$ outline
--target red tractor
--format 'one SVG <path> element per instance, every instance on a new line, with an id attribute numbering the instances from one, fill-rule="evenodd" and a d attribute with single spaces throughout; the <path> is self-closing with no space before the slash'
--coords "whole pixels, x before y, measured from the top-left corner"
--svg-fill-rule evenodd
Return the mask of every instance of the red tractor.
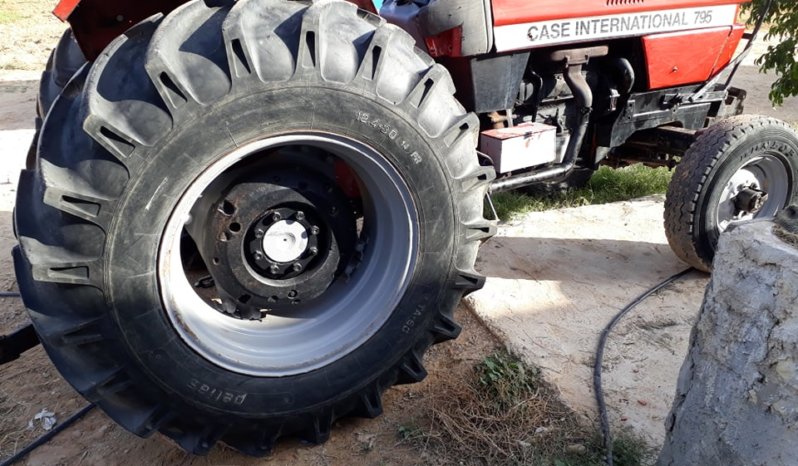
<path id="1" fill-rule="evenodd" d="M 38 135 L 19 185 L 15 222 L 20 244 L 13 254 L 20 289 L 40 340 L 60 372 L 81 394 L 140 437 L 162 432 L 191 453 L 204 454 L 220 441 L 249 455 L 268 455 L 278 437 L 293 436 L 324 443 L 336 418 L 380 415 L 382 393 L 393 384 L 419 382 L 426 374 L 421 358 L 430 345 L 457 337 L 460 330 L 451 314 L 463 294 L 480 288 L 484 279 L 473 270 L 480 243 L 495 233 L 494 223 L 483 218 L 483 201 L 488 193 L 531 186 L 578 185 L 602 163 L 677 166 L 666 208 L 666 229 L 676 254 L 697 268 L 709 270 L 719 233 L 740 220 L 770 216 L 797 199 L 798 135 L 784 123 L 765 117 L 740 116 L 746 92 L 729 86 L 744 28 L 737 23 L 741 0 L 389 0 L 376 12 L 368 1 L 210 0 L 62 0 L 55 13 L 72 25 L 54 52 L 41 81 Z"/>

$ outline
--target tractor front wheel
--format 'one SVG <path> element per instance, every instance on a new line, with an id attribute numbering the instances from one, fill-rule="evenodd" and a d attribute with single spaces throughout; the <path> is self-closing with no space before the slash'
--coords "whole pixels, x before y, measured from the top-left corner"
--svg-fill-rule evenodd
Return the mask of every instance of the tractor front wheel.
<path id="1" fill-rule="evenodd" d="M 770 218 L 790 204 L 798 201 L 798 134 L 785 123 L 774 119 L 760 116 L 744 115 L 723 120 L 701 132 L 676 169 L 667 194 L 665 210 L 665 224 L 667 236 L 672 249 L 683 261 L 700 270 L 711 271 L 715 252 L 720 234 L 734 224 L 746 220 Z"/>

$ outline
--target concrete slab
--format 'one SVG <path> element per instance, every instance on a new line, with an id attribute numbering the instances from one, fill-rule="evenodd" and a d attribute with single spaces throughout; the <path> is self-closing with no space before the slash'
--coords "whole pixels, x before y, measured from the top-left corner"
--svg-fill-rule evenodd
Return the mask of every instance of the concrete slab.
<path id="1" fill-rule="evenodd" d="M 686 268 L 670 251 L 663 228 L 663 197 L 637 201 L 529 214 L 502 226 L 497 237 L 483 245 L 476 268 L 488 277 L 485 288 L 467 298 L 468 305 L 511 350 L 542 369 L 545 378 L 559 389 L 565 402 L 586 416 L 595 417 L 595 404 L 592 386 L 592 365 L 600 332 L 618 311 L 651 286 Z M 658 446 L 664 439 L 664 421 L 673 400 L 678 372 L 686 354 L 690 331 L 700 308 L 708 275 L 695 273 L 642 305 L 620 325 L 611 337 L 605 357 L 605 376 L 606 398 L 616 425 L 629 425 Z"/>

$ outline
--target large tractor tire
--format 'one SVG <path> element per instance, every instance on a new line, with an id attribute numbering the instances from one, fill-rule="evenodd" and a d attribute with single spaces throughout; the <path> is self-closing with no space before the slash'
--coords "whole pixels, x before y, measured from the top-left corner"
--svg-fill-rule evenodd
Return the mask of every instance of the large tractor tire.
<path id="1" fill-rule="evenodd" d="M 233 0 L 220 2 L 191 1 L 166 17 L 151 17 L 114 41 L 90 67 L 83 67 L 56 99 L 43 126 L 36 167 L 21 174 L 16 213 L 20 244 L 13 254 L 21 292 L 43 345 L 60 372 L 77 390 L 131 432 L 145 437 L 159 430 L 189 452 L 204 455 L 218 440 L 249 455 L 268 455 L 278 437 L 295 436 L 317 444 L 328 439 L 333 421 L 347 415 L 373 417 L 381 414 L 381 393 L 393 384 L 418 382 L 426 376 L 421 357 L 431 344 L 455 338 L 460 330 L 451 313 L 463 294 L 479 288 L 484 280 L 473 269 L 479 244 L 496 230 L 482 215 L 483 199 L 494 172 L 478 165 L 475 149 L 479 122 L 453 98 L 454 88 L 447 71 L 415 48 L 411 36 L 346 2 L 306 3 L 281 0 Z"/>
<path id="2" fill-rule="evenodd" d="M 42 124 L 54 101 L 61 93 L 69 81 L 79 70 L 82 66 L 86 64 L 86 60 L 75 39 L 71 29 L 67 29 L 60 39 L 57 46 L 51 53 L 44 72 L 41 77 L 38 96 L 36 103 L 36 133 L 32 141 L 26 161 L 26 168 L 31 169 L 35 168 L 36 149 Z"/>
<path id="3" fill-rule="evenodd" d="M 674 252 L 686 263 L 702 271 L 710 272 L 720 234 L 735 224 L 749 220 L 770 218 L 789 205 L 798 201 L 798 134 L 784 122 L 763 116 L 743 115 L 723 120 L 701 132 L 676 169 L 667 194 L 665 209 L 665 224 L 668 240 Z"/>

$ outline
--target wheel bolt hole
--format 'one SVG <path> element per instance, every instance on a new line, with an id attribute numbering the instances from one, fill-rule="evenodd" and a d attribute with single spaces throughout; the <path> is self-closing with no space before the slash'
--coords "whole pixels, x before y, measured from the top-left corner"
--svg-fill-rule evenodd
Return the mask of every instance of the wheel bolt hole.
<path id="1" fill-rule="evenodd" d="M 234 233 L 237 233 L 241 231 L 242 227 L 239 223 L 235 222 L 229 225 L 229 230 Z"/>
<path id="2" fill-rule="evenodd" d="M 222 242 L 227 242 L 230 240 L 230 236 L 229 233 L 225 232 L 221 232 L 218 239 Z"/>
<path id="3" fill-rule="evenodd" d="M 214 265 L 218 265 L 222 262 L 221 261 L 218 257 L 214 257 L 212 260 L 212 261 Z"/>
<path id="4" fill-rule="evenodd" d="M 225 200 L 222 204 L 219 209 L 224 215 L 231 216 L 235 214 L 236 210 L 236 206 L 227 200 Z"/>

